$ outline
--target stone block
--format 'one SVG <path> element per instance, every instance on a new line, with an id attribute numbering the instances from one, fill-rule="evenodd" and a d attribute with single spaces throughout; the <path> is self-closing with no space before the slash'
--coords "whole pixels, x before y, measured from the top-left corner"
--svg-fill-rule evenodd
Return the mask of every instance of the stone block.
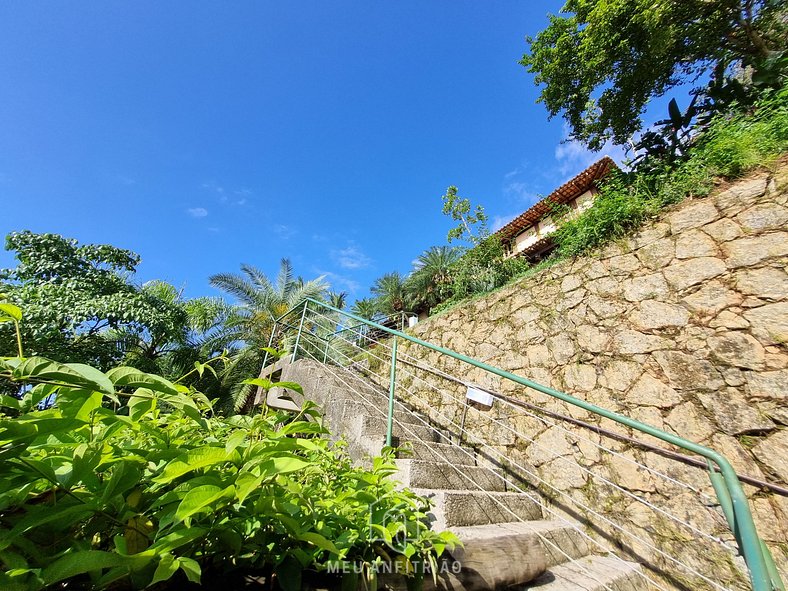
<path id="1" fill-rule="evenodd" d="M 572 359 L 576 352 L 575 346 L 572 340 L 566 334 L 560 334 L 546 339 L 546 343 L 555 361 L 559 365 L 565 365 Z"/>
<path id="2" fill-rule="evenodd" d="M 674 235 L 685 229 L 696 228 L 715 221 L 720 217 L 719 212 L 711 200 L 702 200 L 704 201 L 690 202 L 681 206 L 667 216 L 667 221 L 670 225 L 671 231 Z"/>
<path id="3" fill-rule="evenodd" d="M 785 269 L 779 268 L 766 267 L 758 269 L 749 269 L 740 271 L 735 274 L 736 289 L 745 294 L 773 300 L 788 299 L 788 274 Z"/>
<path id="4" fill-rule="evenodd" d="M 621 392 L 627 391 L 634 381 L 642 374 L 643 370 L 642 365 L 636 362 L 618 359 L 614 359 L 605 366 L 600 380 L 601 384 L 613 390 Z"/>
<path id="5" fill-rule="evenodd" d="M 571 274 L 566 276 L 565 276 L 561 283 L 561 290 L 566 293 L 575 290 L 583 284 L 582 278 L 577 275 Z"/>
<path id="6" fill-rule="evenodd" d="M 721 387 L 724 383 L 718 372 L 709 361 L 677 351 L 656 351 L 652 354 L 668 378 L 671 386 L 680 390 L 715 390 Z"/>
<path id="7" fill-rule="evenodd" d="M 677 435 L 681 437 L 697 443 L 701 443 L 710 437 L 715 431 L 714 426 L 703 415 L 702 416 L 691 402 L 686 402 L 673 408 L 664 420 L 665 424 Z"/>
<path id="8" fill-rule="evenodd" d="M 748 310 L 743 315 L 746 320 L 750 322 L 752 334 L 764 345 L 773 345 L 777 344 L 784 345 L 788 342 L 788 302 L 778 302 L 780 303 L 769 304 Z"/>
<path id="9" fill-rule="evenodd" d="M 776 475 L 783 484 L 788 484 L 788 430 L 784 429 L 780 429 L 775 433 L 766 438 L 752 448 L 752 451 L 755 456 L 766 468 L 772 474 Z"/>
<path id="10" fill-rule="evenodd" d="M 670 225 L 663 222 L 656 222 L 638 231 L 633 237 L 635 248 L 640 248 L 656 241 L 669 235 L 670 231 Z"/>
<path id="11" fill-rule="evenodd" d="M 669 285 L 675 289 L 682 290 L 716 277 L 725 272 L 726 268 L 725 262 L 719 258 L 709 257 L 701 257 L 677 262 L 675 262 L 668 267 L 664 269 L 663 273 Z"/>
<path id="12" fill-rule="evenodd" d="M 730 366 L 756 370 L 763 369 L 765 360 L 765 350 L 758 341 L 750 335 L 742 332 L 725 332 L 709 338 L 707 344 L 713 356 L 717 361 Z"/>
<path id="13" fill-rule="evenodd" d="M 628 393 L 626 397 L 627 403 L 631 405 L 644 406 L 652 406 L 662 408 L 669 408 L 681 403 L 681 398 L 678 392 L 661 381 L 646 372 L 635 384 Z"/>
<path id="14" fill-rule="evenodd" d="M 741 227 L 732 220 L 728 218 L 723 218 L 713 223 L 705 226 L 701 229 L 711 237 L 718 242 L 726 242 L 737 238 L 743 235 Z"/>
<path id="15" fill-rule="evenodd" d="M 633 330 L 623 330 L 614 336 L 613 341 L 613 345 L 616 351 L 622 354 L 627 355 L 647 353 L 661 349 L 665 349 L 670 348 L 671 344 L 669 340 L 663 338 L 658 336 L 646 334 Z"/>
<path id="16" fill-rule="evenodd" d="M 647 299 L 663 297 L 669 295 L 669 289 L 664 277 L 661 273 L 656 273 L 638 277 L 626 280 L 622 284 L 624 298 L 631 302 L 641 301 Z"/>
<path id="17" fill-rule="evenodd" d="M 713 417 L 718 428 L 727 434 L 735 436 L 766 431 L 774 429 L 774 423 L 762 414 L 755 406 L 750 403 L 734 388 L 728 388 L 712 393 L 699 393 L 698 398 L 708 413 Z"/>
<path id="18" fill-rule="evenodd" d="M 592 295 L 587 298 L 588 306 L 598 318 L 603 319 L 617 317 L 623 314 L 626 310 L 625 306 L 619 302 L 612 299 L 605 299 Z"/>
<path id="19" fill-rule="evenodd" d="M 649 330 L 660 329 L 670 327 L 679 327 L 687 325 L 690 313 L 683 307 L 678 305 L 665 303 L 655 300 L 646 300 L 640 303 L 639 309 L 634 312 L 630 317 L 632 322 L 635 327 L 641 330 Z"/>
<path id="20" fill-rule="evenodd" d="M 581 364 L 572 364 L 566 366 L 563 371 L 564 383 L 569 394 L 575 391 L 587 392 L 591 390 L 596 386 L 597 378 L 595 367 L 591 365 Z"/>
<path id="21" fill-rule="evenodd" d="M 770 258 L 788 255 L 788 232 L 773 232 L 753 237 L 744 237 L 725 243 L 721 246 L 728 268 L 750 267 Z"/>
<path id="22" fill-rule="evenodd" d="M 776 371 L 758 372 L 747 372 L 745 375 L 747 383 L 746 388 L 746 392 L 749 398 L 761 400 L 775 400 L 788 405 L 788 370 L 774 370 Z"/>
<path id="23" fill-rule="evenodd" d="M 609 335 L 595 326 L 589 325 L 582 325 L 577 328 L 576 334 L 578 345 L 582 350 L 593 353 L 599 353 L 605 350 L 610 339 Z"/>
<path id="24" fill-rule="evenodd" d="M 617 296 L 622 291 L 621 283 L 616 278 L 609 276 L 605 276 L 588 282 L 585 286 L 589 292 L 598 296 L 605 297 Z"/>
<path id="25" fill-rule="evenodd" d="M 616 275 L 629 274 L 635 271 L 640 267 L 640 263 L 634 255 L 630 254 L 624 254 L 619 256 L 614 256 L 607 261 L 611 274 Z"/>
<path id="26" fill-rule="evenodd" d="M 743 299 L 739 294 L 731 290 L 720 282 L 715 280 L 705 284 L 697 291 L 683 298 L 682 301 L 691 311 L 700 316 L 708 316 L 716 314 L 722 310 L 729 307 L 739 305 Z"/>
<path id="27" fill-rule="evenodd" d="M 645 245 L 636 251 L 636 255 L 643 265 L 653 270 L 661 269 L 669 264 L 675 256 L 675 247 L 672 238 L 664 238 Z"/>
<path id="28" fill-rule="evenodd" d="M 715 318 L 709 322 L 709 326 L 713 328 L 736 329 L 745 329 L 749 327 L 750 323 L 740 316 L 728 310 L 724 310 Z"/>
<path id="29" fill-rule="evenodd" d="M 745 232 L 756 233 L 774 229 L 783 229 L 788 223 L 788 209 L 775 203 L 762 203 L 754 206 L 740 213 L 736 218 L 739 223 Z"/>
<path id="30" fill-rule="evenodd" d="M 686 259 L 700 257 L 716 257 L 719 253 L 717 245 L 713 239 L 703 232 L 699 230 L 690 230 L 680 234 L 676 239 L 675 250 L 675 256 L 679 259 Z"/>
<path id="31" fill-rule="evenodd" d="M 716 195 L 713 199 L 718 208 L 728 215 L 734 214 L 753 204 L 757 203 L 759 198 L 765 194 L 767 187 L 768 179 L 765 175 L 754 179 L 736 183 L 726 190 Z"/>

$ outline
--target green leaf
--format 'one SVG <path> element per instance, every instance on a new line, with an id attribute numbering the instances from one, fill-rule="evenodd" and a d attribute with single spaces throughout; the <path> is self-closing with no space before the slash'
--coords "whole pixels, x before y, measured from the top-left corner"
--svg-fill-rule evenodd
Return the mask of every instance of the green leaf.
<path id="1" fill-rule="evenodd" d="M 231 455 L 222 448 L 208 446 L 190 450 L 184 458 L 174 460 L 167 464 L 161 474 L 153 478 L 154 482 L 161 483 L 169 482 L 183 475 L 195 470 L 228 461 Z"/>
<path id="2" fill-rule="evenodd" d="M 285 381 L 280 382 L 274 382 L 271 387 L 275 387 L 292 390 L 298 393 L 303 395 L 303 389 L 301 385 L 297 383 L 293 382 Z"/>
<path id="3" fill-rule="evenodd" d="M 5 395 L 0 395 L 0 407 L 10 408 L 17 411 L 21 410 L 21 401 L 18 399 L 11 396 Z"/>
<path id="4" fill-rule="evenodd" d="M 201 568 L 198 562 L 188 557 L 179 557 L 180 568 L 184 573 L 189 581 L 198 585 L 201 581 Z"/>
<path id="5" fill-rule="evenodd" d="M 159 582 L 169 580 L 177 571 L 180 565 L 178 561 L 170 554 L 163 554 L 161 557 L 152 579 L 149 584 L 149 587 Z"/>
<path id="6" fill-rule="evenodd" d="M 230 435 L 227 439 L 225 446 L 225 452 L 229 454 L 243 444 L 247 436 L 247 432 L 243 430 L 237 430 Z"/>
<path id="7" fill-rule="evenodd" d="M 255 385 L 260 387 L 266 390 L 273 388 L 273 384 L 270 380 L 263 378 L 251 378 L 243 381 L 242 383 L 246 384 Z"/>
<path id="8" fill-rule="evenodd" d="M 84 373 L 82 364 L 64 364 L 41 357 L 32 357 L 24 360 L 13 371 L 13 379 L 20 381 L 48 381 L 79 388 L 85 388 L 111 395 L 115 391 L 110 387 L 107 391 L 107 381 L 105 376 L 92 368 Z"/>
<path id="9" fill-rule="evenodd" d="M 195 514 L 203 511 L 211 505 L 222 498 L 231 496 L 234 491 L 234 487 L 230 486 L 223 489 L 217 486 L 211 485 L 203 485 L 194 488 L 188 491 L 179 505 L 175 513 L 175 521 L 183 521 Z"/>
<path id="10" fill-rule="evenodd" d="M 64 364 L 95 384 L 99 385 L 99 391 L 110 396 L 115 402 L 118 399 L 114 396 L 115 392 L 113 385 L 109 378 L 103 373 L 97 369 L 88 365 L 77 363 L 68 363 Z"/>
<path id="11" fill-rule="evenodd" d="M 9 317 L 17 321 L 22 321 L 22 310 L 17 306 L 13 304 L 7 303 L 0 303 L 0 312 L 2 312 Z"/>
<path id="12" fill-rule="evenodd" d="M 204 536 L 208 530 L 197 527 L 192 527 L 187 529 L 179 529 L 173 532 L 159 538 L 151 545 L 150 550 L 159 553 L 170 552 Z"/>
<path id="13" fill-rule="evenodd" d="M 332 542 L 323 536 L 315 532 L 306 532 L 298 535 L 297 538 L 300 540 L 306 541 L 314 545 L 323 550 L 339 555 L 340 552 L 333 542 Z"/>
<path id="14" fill-rule="evenodd" d="M 51 585 L 57 582 L 82 574 L 114 567 L 127 566 L 131 568 L 139 567 L 150 561 L 150 556 L 145 555 L 141 556 L 130 557 L 108 552 L 93 550 L 71 552 L 60 558 L 43 570 L 42 577 L 46 585 Z"/>
<path id="15" fill-rule="evenodd" d="M 94 509 L 89 506 L 82 504 L 69 506 L 64 504 L 49 506 L 39 506 L 34 510 L 30 512 L 21 519 L 8 534 L 10 538 L 21 535 L 32 529 L 60 520 L 71 523 L 77 522 L 86 516 L 93 513 Z"/>
<path id="16" fill-rule="evenodd" d="M 116 387 L 139 388 L 143 388 L 167 394 L 177 394 L 178 390 L 174 384 L 167 380 L 159 376 L 143 372 L 131 367 L 118 367 L 108 371 L 106 375 Z"/>

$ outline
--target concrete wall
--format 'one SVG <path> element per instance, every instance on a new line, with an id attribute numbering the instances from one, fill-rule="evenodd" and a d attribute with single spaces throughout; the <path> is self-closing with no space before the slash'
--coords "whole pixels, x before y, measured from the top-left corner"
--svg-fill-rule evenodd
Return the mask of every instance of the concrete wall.
<path id="1" fill-rule="evenodd" d="M 776 172 L 761 172 L 702 199 L 690 199 L 668 211 L 636 235 L 583 258 L 571 260 L 419 324 L 412 334 L 705 445 L 725 454 L 740 473 L 786 486 L 788 482 L 788 255 L 788 167 L 784 160 Z M 717 545 L 679 526 L 631 497 L 638 496 L 677 515 L 700 530 L 730 541 L 731 537 L 716 508 L 705 471 L 568 424 L 557 427 L 527 411 L 496 404 L 491 411 L 469 410 L 465 426 L 479 439 L 524 468 L 525 480 L 554 498 L 556 511 L 567 511 L 584 520 L 591 508 L 621 523 L 647 543 L 636 541 L 589 517 L 589 528 L 673 576 L 668 582 L 675 587 L 709 586 L 683 574 L 648 544 L 683 557 L 702 573 L 727 585 L 741 586 L 741 560 L 731 560 Z M 622 433 L 633 434 L 608 420 L 599 420 L 564 403 L 407 344 L 400 344 L 400 359 L 433 366 L 495 391 Z M 461 421 L 464 386 L 403 365 L 399 395 L 446 427 L 453 428 Z M 788 498 L 747 485 L 759 529 L 785 574 L 788 543 Z M 696 492 L 635 465 L 631 458 L 708 496 L 704 499 Z M 386 377 L 386 363 L 373 360 L 372 369 Z M 589 471 L 622 485 L 623 491 L 609 485 Z M 596 443 L 617 453 L 600 451 Z"/>

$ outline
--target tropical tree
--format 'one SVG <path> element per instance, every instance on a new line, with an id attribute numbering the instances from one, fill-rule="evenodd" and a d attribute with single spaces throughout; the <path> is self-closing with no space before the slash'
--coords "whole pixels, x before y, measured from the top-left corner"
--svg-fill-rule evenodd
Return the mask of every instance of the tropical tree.
<path id="1" fill-rule="evenodd" d="M 328 303 L 332 306 L 338 309 L 342 310 L 346 307 L 347 303 L 347 292 L 336 292 L 330 291 L 328 294 Z"/>
<path id="2" fill-rule="evenodd" d="M 355 301 L 351 308 L 351 312 L 356 315 L 368 320 L 375 320 L 380 314 L 378 302 L 375 298 L 363 298 Z"/>
<path id="3" fill-rule="evenodd" d="M 451 296 L 452 275 L 451 271 L 452 267 L 462 257 L 463 249 L 449 246 L 434 246 L 422 253 L 415 261 L 414 270 L 406 280 L 405 284 L 406 292 L 416 308 L 423 308 L 430 309 Z"/>
<path id="4" fill-rule="evenodd" d="M 567 0 L 561 11 L 565 16 L 550 16 L 549 26 L 528 41 L 531 47 L 519 62 L 535 75 L 535 83 L 543 86 L 538 102 L 543 102 L 552 117 L 562 112 L 571 129 L 571 137 L 597 150 L 609 139 L 618 144 L 626 143 L 642 126 L 641 116 L 649 99 L 662 95 L 675 86 L 713 78 L 715 88 L 726 78 L 736 77 L 736 72 L 749 71 L 753 87 L 763 84 L 778 86 L 785 83 L 788 20 L 783 0 L 668 0 L 660 3 L 649 0 Z"/>
<path id="5" fill-rule="evenodd" d="M 443 204 L 442 213 L 461 223 L 449 231 L 447 235 L 448 242 L 458 239 L 468 241 L 475 245 L 484 240 L 489 234 L 487 226 L 487 217 L 482 206 L 478 205 L 474 208 L 469 199 L 460 197 L 456 186 L 450 186 L 442 197 Z"/>
<path id="6" fill-rule="evenodd" d="M 294 277 L 292 265 L 288 259 L 282 259 L 276 281 L 270 281 L 262 271 L 251 265 L 241 264 L 241 274 L 222 273 L 210 276 L 210 283 L 239 301 L 227 311 L 223 326 L 206 344 L 211 350 L 230 350 L 230 361 L 222 374 L 223 382 L 230 393 L 225 407 L 238 411 L 246 405 L 254 388 L 242 382 L 248 378 L 256 377 L 260 370 L 276 319 L 308 298 L 321 299 L 325 297 L 328 285 L 322 276 L 309 281 Z"/>
<path id="7" fill-rule="evenodd" d="M 398 272 L 392 272 L 383 275 L 376 280 L 370 290 L 372 294 L 376 296 L 379 310 L 385 314 L 392 314 L 404 311 L 406 306 L 405 278 Z"/>
<path id="8" fill-rule="evenodd" d="M 145 336 L 156 350 L 161 344 L 176 341 L 187 323 L 187 312 L 161 289 L 144 289 L 130 282 L 141 259 L 136 253 L 109 245 L 79 244 L 76 240 L 50 233 L 39 234 L 23 231 L 6 236 L 5 250 L 16 251 L 17 267 L 0 271 L 0 291 L 9 302 L 22 306 L 26 311 L 26 321 L 22 328 L 30 353 L 47 356 L 61 362 L 81 362 L 108 369 L 127 354 L 126 342 L 107 337 L 126 332 Z M 8 354 L 14 350 L 14 337 L 7 325 L 0 325 L 0 354 Z"/>

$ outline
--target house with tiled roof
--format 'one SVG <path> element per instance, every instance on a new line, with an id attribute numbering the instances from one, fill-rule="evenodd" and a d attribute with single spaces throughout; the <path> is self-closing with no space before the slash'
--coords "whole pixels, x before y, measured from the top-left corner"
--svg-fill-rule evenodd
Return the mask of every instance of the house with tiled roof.
<path id="1" fill-rule="evenodd" d="M 552 212 L 559 206 L 569 207 L 569 216 L 577 215 L 591 206 L 598 191 L 597 183 L 609 173 L 616 165 L 612 159 L 605 156 L 565 183 L 494 233 L 500 238 L 508 256 L 523 256 L 535 261 L 544 258 L 555 246 L 551 236 L 558 228 L 559 222 L 553 219 Z"/>

